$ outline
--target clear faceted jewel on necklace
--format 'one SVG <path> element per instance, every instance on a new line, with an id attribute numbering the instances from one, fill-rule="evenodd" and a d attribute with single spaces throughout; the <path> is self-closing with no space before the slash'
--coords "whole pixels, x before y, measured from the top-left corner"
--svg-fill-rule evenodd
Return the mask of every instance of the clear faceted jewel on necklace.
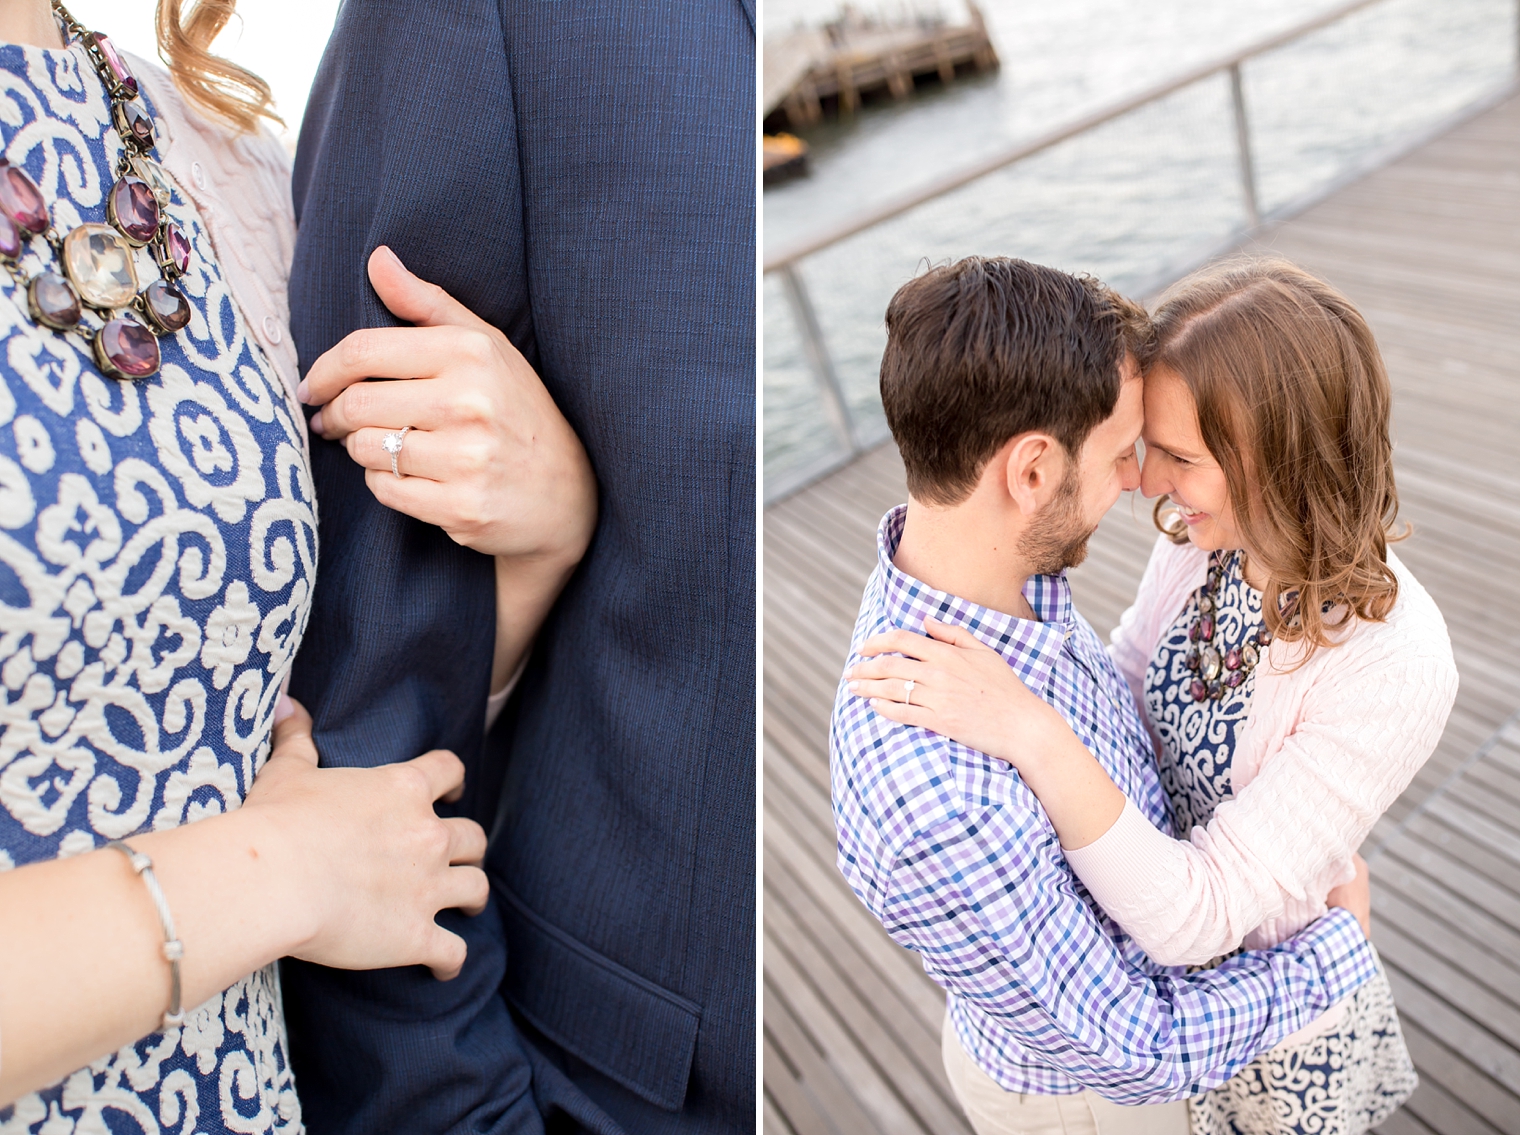
<path id="1" fill-rule="evenodd" d="M 131 249 L 124 237 L 111 226 L 88 222 L 71 231 L 63 242 L 63 264 L 66 274 L 84 302 L 92 307 L 109 310 L 123 307 L 130 303 L 136 294 L 138 285 Z"/>
<path id="2" fill-rule="evenodd" d="M 152 159 L 141 154 L 132 159 L 131 168 L 136 175 L 149 185 L 161 209 L 169 205 L 172 197 L 172 187 L 161 166 Z"/>

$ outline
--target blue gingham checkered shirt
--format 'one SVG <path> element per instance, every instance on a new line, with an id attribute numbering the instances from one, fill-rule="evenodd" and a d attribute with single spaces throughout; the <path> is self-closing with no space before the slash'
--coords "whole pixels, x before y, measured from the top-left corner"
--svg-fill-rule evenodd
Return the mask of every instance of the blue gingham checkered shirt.
<path id="1" fill-rule="evenodd" d="M 1088 1088 L 1126 1105 L 1173 1100 L 1217 1086 L 1262 1051 L 1307 1024 L 1374 974 L 1375 959 L 1352 914 L 1338 909 L 1272 950 L 1246 954 L 1198 974 L 1155 964 L 1091 901 L 1061 854 L 1057 836 L 1035 797 L 1008 766 L 932 732 L 900 725 L 876 714 L 841 683 L 831 727 L 831 772 L 840 868 L 853 890 L 899 943 L 919 953 L 927 973 L 949 991 L 949 1011 L 958 1037 L 977 1064 L 1007 1091 L 1064 1095 Z M 1065 576 L 1033 576 L 1023 592 L 1039 621 L 1020 620 L 932 589 L 893 567 L 906 510 L 889 511 L 878 532 L 879 562 L 867 585 L 854 633 L 850 665 L 865 639 L 895 627 L 921 632 L 925 615 L 966 628 L 1002 655 L 1023 681 L 1058 709 L 1126 795 L 1160 830 L 1172 831 L 1149 740 L 1131 696 L 1093 629 L 1074 611 Z"/>

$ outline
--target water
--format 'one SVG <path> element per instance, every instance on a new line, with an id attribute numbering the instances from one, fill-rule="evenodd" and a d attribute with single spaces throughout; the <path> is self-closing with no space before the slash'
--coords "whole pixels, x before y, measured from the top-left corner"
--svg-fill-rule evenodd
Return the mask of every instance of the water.
<path id="1" fill-rule="evenodd" d="M 1227 239 L 1245 225 L 1228 80 L 1220 75 L 818 253 L 800 266 L 847 398 L 865 433 L 883 432 L 875 378 L 885 334 L 881 316 L 893 291 L 922 265 L 972 253 L 1013 255 L 1098 276 L 1122 289 L 1140 289 Z M 1071 0 L 1060 7 L 1026 0 L 984 0 L 982 7 L 1003 65 L 998 73 L 921 91 L 905 103 L 864 109 L 851 124 L 826 123 L 805 134 L 812 148 L 810 176 L 764 192 L 764 247 L 773 252 L 957 168 L 1337 6 L 1320 0 L 1186 2 L 1182 0 Z M 1261 209 L 1268 212 L 1311 193 L 1378 151 L 1439 122 L 1497 87 L 1515 72 L 1516 0 L 1389 0 L 1243 66 Z M 768 493 L 837 451 L 778 278 L 763 281 L 764 455 Z M 766 27 L 781 29 L 820 10 L 806 0 L 766 0 Z"/>

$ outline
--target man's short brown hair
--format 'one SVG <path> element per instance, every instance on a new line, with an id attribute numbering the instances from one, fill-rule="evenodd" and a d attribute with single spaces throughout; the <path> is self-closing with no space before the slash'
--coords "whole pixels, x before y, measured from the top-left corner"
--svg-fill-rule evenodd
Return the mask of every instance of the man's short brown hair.
<path id="1" fill-rule="evenodd" d="M 909 494 L 934 504 L 955 504 L 970 494 L 988 460 L 1013 436 L 1035 430 L 1051 433 L 1074 459 L 1091 430 L 1113 412 L 1120 391 L 1122 362 L 1127 351 L 1143 360 L 1149 350 L 1149 322 L 1143 309 L 1093 279 L 1007 257 L 971 257 L 932 268 L 897 290 L 886 312 L 888 339 L 879 373 L 886 418 L 906 465 Z"/>

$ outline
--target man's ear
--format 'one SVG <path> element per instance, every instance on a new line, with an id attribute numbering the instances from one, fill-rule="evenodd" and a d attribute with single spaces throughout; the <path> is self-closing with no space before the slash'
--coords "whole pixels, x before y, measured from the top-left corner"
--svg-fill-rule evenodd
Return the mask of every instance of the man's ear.
<path id="1" fill-rule="evenodd" d="M 1053 436 L 1039 432 L 1029 432 L 1015 437 L 1006 445 L 1002 455 L 1006 489 L 1010 497 L 1023 515 L 1031 517 L 1039 512 L 1055 497 L 1065 470 L 1064 449 Z"/>

